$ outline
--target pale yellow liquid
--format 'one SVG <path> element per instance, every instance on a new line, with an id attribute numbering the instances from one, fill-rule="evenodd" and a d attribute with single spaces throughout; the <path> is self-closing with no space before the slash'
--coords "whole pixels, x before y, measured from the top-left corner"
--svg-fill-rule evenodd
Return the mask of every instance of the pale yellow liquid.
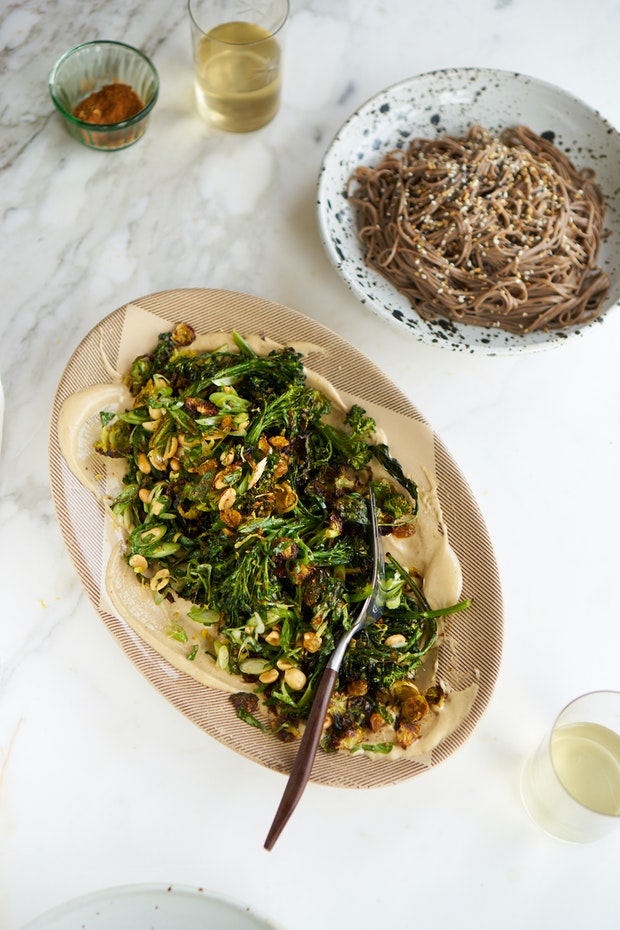
<path id="1" fill-rule="evenodd" d="M 558 777 L 568 792 L 583 805 L 596 812 L 611 815 L 620 815 L 620 735 L 601 725 L 588 723 L 577 723 L 560 727 L 554 732 L 551 742 L 551 757 Z"/>
<path id="2" fill-rule="evenodd" d="M 275 38 L 263 28 L 252 23 L 230 22 L 217 26 L 201 39 L 195 55 L 195 85 L 197 104 L 201 113 L 221 129 L 236 132 L 252 131 L 265 125 L 274 117 L 278 109 L 280 92 L 280 47 Z"/>

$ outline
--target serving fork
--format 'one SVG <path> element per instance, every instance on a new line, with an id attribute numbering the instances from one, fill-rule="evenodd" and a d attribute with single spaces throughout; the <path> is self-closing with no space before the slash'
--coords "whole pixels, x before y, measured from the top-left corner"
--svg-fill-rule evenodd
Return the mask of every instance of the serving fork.
<path id="1" fill-rule="evenodd" d="M 286 787 L 264 845 L 265 849 L 271 850 L 300 800 L 310 775 L 323 730 L 327 711 L 341 664 L 351 641 L 362 629 L 374 623 L 381 617 L 384 606 L 384 599 L 381 592 L 381 583 L 384 571 L 384 560 L 379 531 L 376 500 L 371 488 L 369 493 L 373 566 L 371 591 L 362 606 L 354 625 L 341 637 L 332 653 L 321 678 Z"/>

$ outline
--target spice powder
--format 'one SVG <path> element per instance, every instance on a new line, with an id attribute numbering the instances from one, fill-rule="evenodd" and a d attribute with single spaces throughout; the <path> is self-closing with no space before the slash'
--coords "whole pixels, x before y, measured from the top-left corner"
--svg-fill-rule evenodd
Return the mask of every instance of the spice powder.
<path id="1" fill-rule="evenodd" d="M 136 115 L 143 109 L 144 105 L 137 93 L 129 85 L 122 83 L 112 83 L 91 94 L 79 103 L 73 110 L 73 116 L 85 122 L 103 125 L 124 121 Z"/>

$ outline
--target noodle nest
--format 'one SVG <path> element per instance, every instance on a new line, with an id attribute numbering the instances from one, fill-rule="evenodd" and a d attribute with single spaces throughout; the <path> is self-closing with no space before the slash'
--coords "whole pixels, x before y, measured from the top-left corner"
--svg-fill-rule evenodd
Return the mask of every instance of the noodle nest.
<path id="1" fill-rule="evenodd" d="M 518 335 L 587 323 L 600 313 L 611 284 L 608 275 L 596 264 L 604 230 L 605 200 L 591 170 L 579 171 L 553 143 L 522 126 L 506 129 L 497 138 L 480 126 L 473 126 L 463 137 L 445 136 L 432 140 L 416 138 L 407 149 L 389 152 L 376 168 L 359 167 L 349 180 L 349 201 L 359 209 L 359 235 L 365 249 L 365 261 L 407 297 L 416 312 L 425 320 L 440 318 L 487 327 L 498 327 Z"/>

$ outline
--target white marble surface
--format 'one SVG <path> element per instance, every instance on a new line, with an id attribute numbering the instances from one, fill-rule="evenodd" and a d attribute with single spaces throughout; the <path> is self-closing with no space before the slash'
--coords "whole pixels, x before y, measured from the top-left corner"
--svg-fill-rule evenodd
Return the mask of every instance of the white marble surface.
<path id="1" fill-rule="evenodd" d="M 336 130 L 353 109 L 375 92 L 418 71 L 465 65 L 511 68 L 562 85 L 620 125 L 620 8 L 615 0 L 475 0 L 313 2 L 292 0 L 282 111 L 270 126 L 252 136 L 223 135 L 203 125 L 194 110 L 188 28 L 183 1 L 133 5 L 114 0 L 50 0 L 45 4 L 7 0 L 0 28 L 1 377 L 7 398 L 0 468 L 0 542 L 3 598 L 0 630 L 0 928 L 12 930 L 57 903 L 104 886 L 157 881 L 201 885 L 250 903 L 289 929 L 396 926 L 617 928 L 620 832 L 582 848 L 548 838 L 530 822 L 519 800 L 519 768 L 558 708 L 581 691 L 620 687 L 617 589 L 620 453 L 620 310 L 582 338 L 553 351 L 507 358 L 460 355 L 410 340 L 362 309 L 333 271 L 319 242 L 314 210 L 315 184 L 322 155 Z M 357 793 L 311 785 L 274 852 L 261 848 L 285 778 L 235 755 L 182 717 L 129 664 L 88 603 L 61 541 L 51 502 L 47 469 L 47 430 L 55 387 L 76 344 L 101 318 L 130 299 L 161 290 L 188 286 L 231 288 L 278 300 L 327 324 L 389 372 L 441 435 L 477 496 L 498 553 L 506 607 L 505 655 L 494 698 L 470 742 L 433 772 L 394 788 Z M 99 155 L 71 141 L 53 111 L 45 84 L 53 62 L 68 46 L 97 37 L 125 39 L 151 55 L 161 76 L 161 95 L 145 139 L 125 152 Z"/>

